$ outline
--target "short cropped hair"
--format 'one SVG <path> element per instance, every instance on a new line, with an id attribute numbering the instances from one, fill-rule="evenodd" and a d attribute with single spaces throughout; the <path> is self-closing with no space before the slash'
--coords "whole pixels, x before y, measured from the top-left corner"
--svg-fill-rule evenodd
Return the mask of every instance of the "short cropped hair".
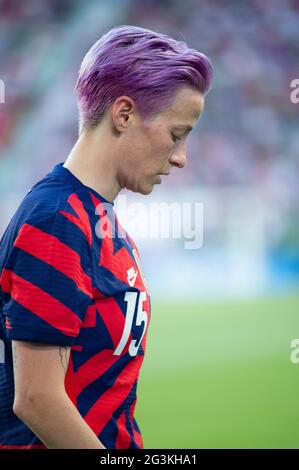
<path id="1" fill-rule="evenodd" d="M 117 98 L 123 95 L 130 96 L 135 102 L 138 111 L 143 119 L 149 119 L 169 105 L 177 90 L 184 85 L 188 85 L 205 95 L 209 90 L 212 78 L 212 64 L 208 57 L 194 49 L 188 48 L 185 42 L 176 40 L 166 35 L 136 26 L 123 25 L 114 28 L 105 33 L 89 50 L 82 61 L 76 86 L 79 109 L 79 134 L 84 129 L 94 128 L 99 124 L 108 106 L 112 105 Z"/>

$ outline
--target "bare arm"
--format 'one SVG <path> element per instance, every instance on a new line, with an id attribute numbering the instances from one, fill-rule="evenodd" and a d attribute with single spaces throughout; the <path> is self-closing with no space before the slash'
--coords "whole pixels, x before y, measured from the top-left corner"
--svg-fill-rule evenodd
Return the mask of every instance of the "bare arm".
<path id="1" fill-rule="evenodd" d="M 70 354 L 70 348 L 12 340 L 13 354 L 15 389 L 14 412 L 38 437 L 48 449 L 105 449 L 96 435 L 84 420 L 68 396 L 65 390 L 64 382 Z"/>

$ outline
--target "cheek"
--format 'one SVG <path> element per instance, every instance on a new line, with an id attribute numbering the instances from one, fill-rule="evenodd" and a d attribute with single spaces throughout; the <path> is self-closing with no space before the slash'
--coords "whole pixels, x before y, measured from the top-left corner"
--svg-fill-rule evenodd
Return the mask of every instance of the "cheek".
<path id="1" fill-rule="evenodd" d="M 155 170 L 153 171 L 160 170 L 164 166 L 169 159 L 169 157 L 171 153 L 169 147 L 169 145 L 161 144 L 163 143 L 158 143 L 158 145 L 153 146 L 149 155 L 148 154 L 147 163 L 147 167 L 151 170 Z"/>
<path id="2" fill-rule="evenodd" d="M 168 158 L 171 154 L 173 150 L 173 144 L 170 137 L 164 132 L 157 133 L 153 136 L 152 144 L 153 152 L 154 159 L 158 161 L 164 160 Z"/>
<path id="3" fill-rule="evenodd" d="M 167 161 L 170 157 L 173 151 L 173 143 L 170 134 L 163 128 L 162 130 L 159 126 L 153 127 L 149 126 L 142 129 L 142 132 L 135 136 L 132 152 L 136 157 L 137 161 L 140 162 L 143 169 L 147 168 L 150 172 L 153 170 L 159 170 Z"/>
<path id="4" fill-rule="evenodd" d="M 156 156 L 157 164 L 160 165 L 164 165 L 170 158 L 173 152 L 173 145 L 167 141 L 168 142 L 161 143 L 161 144 L 157 150 Z"/>

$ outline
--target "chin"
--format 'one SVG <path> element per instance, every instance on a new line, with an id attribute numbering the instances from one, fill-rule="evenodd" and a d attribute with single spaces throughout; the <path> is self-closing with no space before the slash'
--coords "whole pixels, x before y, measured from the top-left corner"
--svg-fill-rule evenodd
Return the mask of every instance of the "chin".
<path id="1" fill-rule="evenodd" d="M 138 186 L 127 188 L 136 193 L 138 193 L 144 195 L 148 195 L 153 191 L 153 187 L 155 187 L 151 184 L 147 184 L 149 185 Z"/>
<path id="2" fill-rule="evenodd" d="M 135 181 L 127 181 L 127 185 L 126 183 L 125 188 L 135 193 L 138 193 L 144 195 L 149 195 L 153 190 L 155 184 L 153 180 L 143 178 L 145 179 L 141 180 L 139 178 L 139 181 L 135 179 Z"/>
<path id="3" fill-rule="evenodd" d="M 153 190 L 153 186 L 149 186 L 147 187 L 142 187 L 138 188 L 135 192 L 136 192 L 143 195 L 149 195 Z"/>

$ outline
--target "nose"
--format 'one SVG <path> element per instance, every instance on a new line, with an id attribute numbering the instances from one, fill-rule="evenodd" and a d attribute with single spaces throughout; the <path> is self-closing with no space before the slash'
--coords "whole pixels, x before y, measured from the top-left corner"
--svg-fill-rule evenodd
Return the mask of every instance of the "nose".
<path id="1" fill-rule="evenodd" d="M 187 155 L 186 154 L 186 145 L 181 145 L 177 147 L 177 148 L 171 156 L 170 159 L 170 163 L 174 166 L 178 167 L 179 168 L 184 168 L 184 167 L 186 164 Z"/>

